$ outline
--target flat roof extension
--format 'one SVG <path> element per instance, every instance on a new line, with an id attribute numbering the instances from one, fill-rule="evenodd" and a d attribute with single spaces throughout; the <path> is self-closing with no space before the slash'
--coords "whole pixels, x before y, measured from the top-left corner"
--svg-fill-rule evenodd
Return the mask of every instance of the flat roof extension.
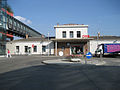
<path id="1" fill-rule="evenodd" d="M 60 25 L 58 24 L 53 27 L 55 28 L 88 28 L 88 25 L 80 24 L 66 24 Z"/>

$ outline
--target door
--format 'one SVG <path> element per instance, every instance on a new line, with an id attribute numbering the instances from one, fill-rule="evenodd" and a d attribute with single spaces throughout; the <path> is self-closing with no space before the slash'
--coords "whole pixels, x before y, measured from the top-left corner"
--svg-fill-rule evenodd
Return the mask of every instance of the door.
<path id="1" fill-rule="evenodd" d="M 78 46 L 71 46 L 71 54 L 77 55 L 78 54 L 83 54 L 83 46 L 79 45 L 80 46 L 76 45 Z"/>

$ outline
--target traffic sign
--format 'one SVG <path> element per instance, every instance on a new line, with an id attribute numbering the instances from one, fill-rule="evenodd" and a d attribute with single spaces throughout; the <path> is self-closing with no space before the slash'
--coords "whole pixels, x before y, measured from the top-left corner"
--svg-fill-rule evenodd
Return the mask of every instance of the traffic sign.
<path id="1" fill-rule="evenodd" d="M 63 56 L 63 51 L 60 51 L 59 54 L 59 56 Z"/>
<path id="2" fill-rule="evenodd" d="M 89 52 L 86 54 L 86 58 L 90 59 L 91 57 L 92 59 L 92 54 L 93 53 Z"/>

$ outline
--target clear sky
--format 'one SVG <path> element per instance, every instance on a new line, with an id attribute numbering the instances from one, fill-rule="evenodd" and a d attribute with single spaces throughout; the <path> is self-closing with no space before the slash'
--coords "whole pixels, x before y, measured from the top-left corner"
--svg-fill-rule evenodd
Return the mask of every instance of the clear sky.
<path id="1" fill-rule="evenodd" d="M 58 23 L 61 24 L 67 24 L 71 23 L 78 24 L 82 24 L 89 25 L 89 30 L 88 28 L 89 34 L 90 36 L 95 35 L 97 35 L 97 32 L 100 32 L 101 35 L 115 35 L 120 36 L 120 0 L 8 0 L 8 4 L 10 5 L 14 12 L 14 16 L 30 26 L 41 33 L 45 35 L 49 32 L 51 36 L 55 36 L 55 32 L 53 27 Z"/>

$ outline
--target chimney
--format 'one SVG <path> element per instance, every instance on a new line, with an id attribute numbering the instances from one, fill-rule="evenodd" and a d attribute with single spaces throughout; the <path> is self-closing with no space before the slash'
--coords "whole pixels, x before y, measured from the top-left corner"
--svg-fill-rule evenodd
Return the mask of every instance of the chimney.
<path id="1" fill-rule="evenodd" d="M 28 39 L 28 34 L 26 34 L 26 39 Z"/>
<path id="2" fill-rule="evenodd" d="M 57 26 L 59 26 L 59 23 L 57 23 Z"/>

